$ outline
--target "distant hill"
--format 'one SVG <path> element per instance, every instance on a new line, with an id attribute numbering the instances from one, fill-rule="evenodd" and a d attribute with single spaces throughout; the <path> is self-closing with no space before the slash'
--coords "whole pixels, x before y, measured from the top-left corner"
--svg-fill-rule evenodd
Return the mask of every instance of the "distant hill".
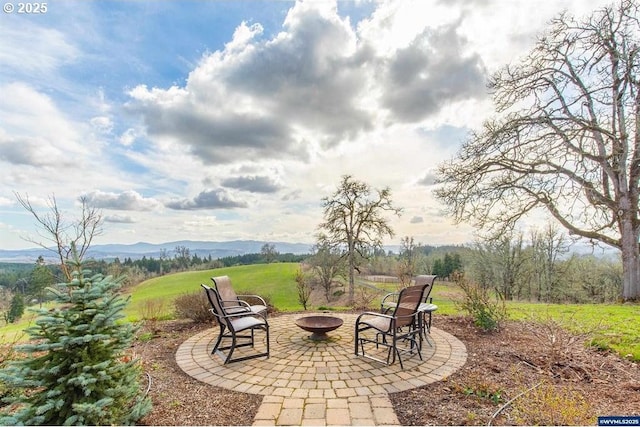
<path id="1" fill-rule="evenodd" d="M 261 249 L 266 243 L 274 245 L 279 253 L 305 254 L 311 252 L 311 244 L 241 240 L 222 242 L 196 241 L 185 240 L 156 244 L 141 242 L 133 244 L 109 244 L 92 246 L 88 252 L 87 258 L 91 258 L 110 261 L 116 258 L 123 260 L 127 258 L 134 260 L 144 257 L 151 258 L 159 258 L 163 249 L 167 251 L 167 256 L 173 257 L 175 248 L 179 246 L 189 248 L 191 255 L 197 254 L 201 258 L 210 256 L 214 259 L 251 253 L 260 253 Z M 48 261 L 55 261 L 55 253 L 41 248 L 20 250 L 0 250 L 0 262 L 34 263 L 39 256 L 43 256 Z"/>

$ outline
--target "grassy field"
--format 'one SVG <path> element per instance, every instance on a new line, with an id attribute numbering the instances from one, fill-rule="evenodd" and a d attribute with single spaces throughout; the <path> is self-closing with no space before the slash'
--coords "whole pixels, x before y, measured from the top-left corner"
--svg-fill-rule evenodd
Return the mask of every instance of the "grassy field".
<path id="1" fill-rule="evenodd" d="M 168 319 L 173 317 L 173 302 L 179 295 L 202 292 L 200 283 L 211 284 L 210 276 L 228 275 L 231 279 L 233 286 L 238 294 L 258 294 L 264 297 L 280 311 L 298 311 L 303 309 L 297 298 L 295 275 L 299 265 L 295 263 L 273 263 L 231 267 L 212 270 L 178 273 L 151 279 L 129 289 L 131 300 L 126 310 L 127 320 L 136 321 L 146 318 Z M 544 322 L 552 319 L 577 333 L 589 333 L 593 338 L 593 345 L 606 349 L 610 349 L 627 358 L 640 361 L 640 304 L 542 304 L 519 302 L 507 302 L 507 310 L 510 318 L 516 320 L 536 320 Z M 454 302 L 461 297 L 461 290 L 452 283 L 437 282 L 431 295 L 439 308 L 434 321 L 437 326 L 437 315 L 456 315 L 460 313 Z M 0 342 L 10 342 L 21 335 L 22 331 L 28 324 L 29 315 L 25 315 L 21 322 L 0 328 Z M 371 283 L 376 286 L 391 291 L 396 290 L 393 284 Z"/>
<path id="2" fill-rule="evenodd" d="M 300 264 L 294 263 L 274 263 L 270 264 L 259 264 L 173 274 L 148 280 L 130 289 L 131 295 L 131 301 L 126 311 L 128 319 L 135 321 L 143 317 L 144 312 L 150 310 L 156 310 L 161 312 L 160 318 L 170 318 L 173 314 L 173 300 L 182 294 L 203 292 L 200 283 L 212 285 L 211 277 L 216 276 L 228 275 L 237 294 L 257 294 L 269 300 L 278 310 L 285 311 L 301 310 L 302 306 L 297 301 L 295 275 Z"/>

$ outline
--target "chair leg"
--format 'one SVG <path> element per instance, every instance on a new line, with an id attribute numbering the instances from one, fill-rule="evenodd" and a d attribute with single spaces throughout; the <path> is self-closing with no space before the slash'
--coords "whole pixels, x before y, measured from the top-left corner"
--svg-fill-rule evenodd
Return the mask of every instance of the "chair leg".
<path id="1" fill-rule="evenodd" d="M 267 350 L 266 352 L 268 358 L 270 355 L 270 343 L 269 332 L 269 328 L 268 323 L 265 328 L 266 334 L 266 346 Z"/>
<path id="2" fill-rule="evenodd" d="M 224 325 L 220 324 L 220 332 L 216 342 L 211 353 L 212 354 L 214 354 L 217 350 L 221 343 L 223 338 L 225 327 Z"/>
<path id="3" fill-rule="evenodd" d="M 228 364 L 231 359 L 233 353 L 235 349 L 237 341 L 235 333 L 233 334 L 232 335 L 232 343 L 227 356 L 224 362 L 224 364 Z"/>

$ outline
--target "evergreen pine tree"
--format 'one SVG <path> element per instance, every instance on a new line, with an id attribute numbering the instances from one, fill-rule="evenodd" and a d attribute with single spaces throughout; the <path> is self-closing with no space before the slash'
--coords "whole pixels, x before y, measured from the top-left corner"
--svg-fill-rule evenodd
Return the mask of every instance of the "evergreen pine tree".
<path id="1" fill-rule="evenodd" d="M 117 294 L 121 280 L 84 270 L 76 254 L 73 264 L 73 279 L 68 283 L 58 285 L 56 289 L 48 288 L 55 295 L 56 307 L 50 310 L 40 309 L 34 310 L 39 316 L 34 325 L 26 330 L 30 337 L 29 343 L 17 347 L 26 357 L 12 362 L 0 371 L 0 380 L 8 386 L 21 391 L 8 399 L 10 413 L 0 415 L 0 425 L 121 425 L 132 424 L 150 410 L 150 400 L 141 395 L 139 382 L 140 368 L 136 360 L 132 360 L 126 353 L 134 337 L 134 330 L 132 325 L 123 321 L 123 309 L 128 301 Z"/>
<path id="2" fill-rule="evenodd" d="M 10 304 L 10 308 L 7 317 L 7 322 L 12 323 L 20 319 L 24 312 L 25 308 L 25 303 L 22 294 L 16 293 L 13 297 Z"/>

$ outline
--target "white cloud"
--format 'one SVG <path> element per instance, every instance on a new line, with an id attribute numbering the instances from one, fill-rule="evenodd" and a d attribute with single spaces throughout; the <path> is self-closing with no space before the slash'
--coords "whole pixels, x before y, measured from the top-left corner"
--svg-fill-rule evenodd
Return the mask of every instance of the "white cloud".
<path id="1" fill-rule="evenodd" d="M 148 137 L 160 143 L 171 142 L 185 147 L 205 164 L 226 164 L 241 159 L 295 159 L 307 162 L 321 150 L 350 142 L 381 125 L 381 114 L 390 122 L 396 120 L 418 122 L 435 113 L 444 105 L 484 96 L 484 81 L 481 62 L 477 56 L 462 56 L 464 41 L 458 38 L 452 28 L 423 32 L 414 36 L 404 48 L 376 54 L 370 47 L 370 41 L 359 36 L 347 19 L 340 18 L 331 2 L 305 2 L 296 4 L 289 12 L 280 33 L 268 40 L 259 39 L 262 29 L 258 24 L 248 28 L 243 22 L 236 30 L 233 40 L 222 50 L 206 55 L 191 73 L 184 87 L 173 86 L 165 90 L 141 85 L 130 91 L 130 108 L 144 116 Z"/>
<path id="2" fill-rule="evenodd" d="M 4 73 L 12 71 L 24 75 L 29 75 L 36 81 L 49 77 L 50 73 L 63 65 L 77 60 L 80 53 L 76 46 L 68 40 L 62 30 L 47 28 L 38 25 L 37 20 L 22 20 L 19 25 L 10 25 L 6 20 L 0 28 L 0 40 L 11 41 L 6 43 L 0 43 L 0 61 L 3 65 Z M 44 85 L 46 80 L 39 82 Z"/>
<path id="3" fill-rule="evenodd" d="M 104 209 L 139 211 L 150 211 L 158 208 L 161 204 L 154 199 L 144 197 L 135 191 L 131 190 L 120 193 L 109 193 L 97 190 L 81 196 L 87 201 L 89 205 L 97 208 Z"/>
<path id="4" fill-rule="evenodd" d="M 0 207 L 12 206 L 16 204 L 15 200 L 0 196 Z"/>
<path id="5" fill-rule="evenodd" d="M 201 192 L 193 198 L 188 199 L 172 200 L 165 203 L 165 206 L 171 209 L 178 210 L 222 209 L 243 208 L 248 207 L 248 202 L 238 199 L 223 189 L 208 189 Z"/>
<path id="6" fill-rule="evenodd" d="M 86 150 L 80 143 L 80 133 L 78 129 L 82 127 L 79 123 L 75 123 L 67 118 L 50 97 L 41 93 L 24 83 L 13 83 L 4 86 L 0 86 L 0 90 L 3 94 L 3 101 L 0 105 L 0 115 L 3 119 L 0 130 L 0 159 L 8 163 L 32 166 L 70 166 L 73 158 L 86 154 Z"/>
<path id="7" fill-rule="evenodd" d="M 110 134 L 113 128 L 113 123 L 111 118 L 106 116 L 99 116 L 93 117 L 90 121 L 91 125 L 98 131 L 101 133 Z"/>
<path id="8" fill-rule="evenodd" d="M 105 215 L 103 220 L 107 223 L 112 223 L 131 224 L 137 222 L 131 216 L 127 215 L 113 214 L 115 215 Z"/>
<path id="9" fill-rule="evenodd" d="M 142 135 L 138 130 L 131 128 L 129 128 L 121 134 L 118 140 L 123 146 L 128 146 L 126 147 L 133 145 L 137 138 Z"/>

